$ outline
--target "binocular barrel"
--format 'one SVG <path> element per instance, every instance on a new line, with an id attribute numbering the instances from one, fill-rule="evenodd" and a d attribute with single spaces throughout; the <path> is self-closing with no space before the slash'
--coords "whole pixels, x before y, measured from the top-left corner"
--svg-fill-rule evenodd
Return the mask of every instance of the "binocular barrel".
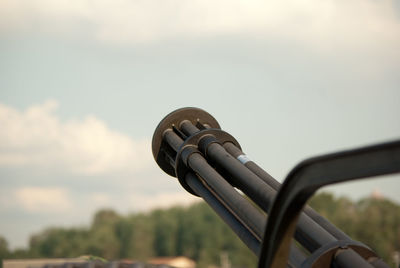
<path id="1" fill-rule="evenodd" d="M 197 108 L 183 108 L 170 113 L 160 122 L 155 131 L 152 143 L 153 155 L 160 168 L 170 175 L 177 178 L 183 187 L 189 192 L 204 199 L 248 247 L 255 254 L 260 258 L 259 267 L 384 267 L 388 267 L 374 252 L 365 245 L 352 239 L 308 206 L 304 206 L 305 201 L 320 187 L 337 181 L 325 181 L 312 185 L 297 186 L 289 183 L 281 190 L 281 184 L 245 155 L 236 139 L 221 129 L 217 121 L 205 111 Z M 382 146 L 377 146 L 343 155 L 335 154 L 329 157 L 317 158 L 304 164 L 312 167 L 321 163 L 340 165 L 342 160 L 345 168 L 349 161 L 364 161 L 374 157 L 381 157 L 384 164 L 361 174 L 352 172 L 349 179 L 399 172 L 400 160 L 400 142 Z M 285 188 L 288 194 L 298 192 L 293 198 L 295 202 L 286 204 L 278 195 L 285 195 Z M 278 214 L 285 212 L 290 216 L 271 218 L 273 214 Z M 347 181 L 345 172 L 336 180 Z M 298 173 L 309 170 L 300 166 Z M 269 226 L 272 221 L 279 221 L 276 226 Z M 279 227 L 283 230 L 272 230 Z M 293 176 L 297 176 L 295 168 Z M 282 204 L 282 210 L 277 206 Z M 292 235 L 297 243 L 292 241 Z"/>

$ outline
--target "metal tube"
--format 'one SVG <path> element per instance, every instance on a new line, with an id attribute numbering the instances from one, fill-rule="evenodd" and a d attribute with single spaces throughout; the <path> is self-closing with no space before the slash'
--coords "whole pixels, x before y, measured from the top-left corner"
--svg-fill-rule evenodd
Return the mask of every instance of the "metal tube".
<path id="1" fill-rule="evenodd" d="M 243 220 L 246 225 L 253 231 L 261 242 L 266 219 L 259 211 L 246 200 L 228 183 L 224 179 L 224 178 L 215 171 L 200 154 L 194 153 L 188 157 L 188 165 L 197 173 L 218 193 L 229 208 L 237 214 L 239 218 Z M 184 141 L 176 134 L 172 130 L 164 132 L 164 137 L 168 143 L 172 147 L 177 150 Z"/>
<path id="2" fill-rule="evenodd" d="M 244 192 L 257 204 L 267 212 L 272 203 L 276 193 L 276 191 L 229 154 L 226 151 L 219 143 L 211 143 L 207 149 L 207 156 L 228 171 L 235 183 Z M 295 235 L 295 238 L 308 250 L 312 252 L 323 245 L 338 240 L 310 218 L 309 216 L 302 214 L 299 219 Z"/>
<path id="3" fill-rule="evenodd" d="M 254 200 L 255 203 L 259 206 L 267 213 L 269 208 L 272 205 L 276 192 L 274 189 L 262 181 L 262 180 L 229 154 L 226 151 L 220 144 L 216 143 L 211 143 L 207 148 L 207 156 L 226 171 L 228 172 L 231 178 L 233 183 L 250 197 Z"/>
<path id="4" fill-rule="evenodd" d="M 254 162 L 248 158 L 248 162 L 242 164 L 244 165 L 266 183 L 270 186 L 276 191 L 278 191 L 281 184 Z M 223 146 L 227 152 L 237 159 L 240 156 L 245 154 L 231 142 L 226 142 L 228 143 L 223 144 Z"/>
<path id="5" fill-rule="evenodd" d="M 244 192 L 253 199 L 254 197 L 254 202 L 262 208 L 266 213 L 273 202 L 273 198 L 276 193 L 276 191 L 267 185 L 266 185 L 254 174 L 246 168 L 242 168 L 242 165 L 222 148 L 222 146 L 216 143 L 208 145 L 207 152 L 207 156 L 208 156 L 219 164 L 232 175 L 232 179 L 236 179 L 233 182 Z M 199 131 L 199 129 L 193 125 L 190 121 L 184 120 L 180 125 L 184 134 L 191 135 Z M 253 185 L 248 185 L 248 183 L 255 184 Z M 246 177 L 245 181 L 241 180 Z M 240 174 L 235 173 L 239 172 Z M 230 171 L 234 170 L 234 172 Z"/>
<path id="6" fill-rule="evenodd" d="M 337 239 L 340 240 L 350 240 L 351 238 L 343 232 L 337 228 L 331 223 L 319 214 L 313 209 L 309 206 L 306 206 L 303 211 L 307 215 L 313 220 Z M 251 171 L 278 192 L 280 185 L 281 184 L 259 166 L 254 162 L 254 161 L 250 160 L 243 164 Z M 224 143 L 223 147 L 227 150 L 226 151 L 236 158 L 240 156 L 245 154 L 232 143 Z"/>
<path id="7" fill-rule="evenodd" d="M 199 131 L 199 129 L 195 126 L 188 120 L 183 120 L 180 124 L 180 126 L 179 126 L 185 134 L 189 136 Z"/>
<path id="8" fill-rule="evenodd" d="M 215 195 L 210 187 L 202 183 L 196 175 L 192 173 L 188 173 L 185 178 L 188 184 L 196 193 L 204 199 L 207 203 L 225 222 L 236 234 L 246 245 L 252 252 L 258 256 L 260 252 L 261 246 L 261 242 L 250 232 L 248 230 L 218 199 Z M 303 263 L 306 258 L 304 254 L 296 247 L 292 244 L 289 258 L 288 263 L 288 267 L 299 267 Z"/>
<path id="9" fill-rule="evenodd" d="M 177 152 L 184 141 L 176 134 L 174 133 L 172 129 L 168 129 L 163 133 L 163 137 L 166 142 Z"/>
<path id="10" fill-rule="evenodd" d="M 219 195 L 223 202 L 245 222 L 258 238 L 261 242 L 266 222 L 265 217 L 230 185 L 216 170 L 211 167 L 201 154 L 197 153 L 193 153 L 188 158 L 188 166 L 195 172 L 200 175 L 209 186 Z"/>
<path id="11" fill-rule="evenodd" d="M 210 191 L 206 186 L 201 183 L 199 179 L 196 175 L 192 173 L 188 173 L 185 178 L 189 186 L 211 206 L 214 210 L 236 234 L 249 248 L 252 252 L 258 256 L 260 249 L 261 245 L 260 241 L 255 238 L 253 234 L 248 231 L 246 227 L 233 216 L 220 202 Z"/>
<path id="12" fill-rule="evenodd" d="M 351 248 L 347 248 L 345 249 L 339 250 L 336 254 L 336 255 L 333 262 L 333 267 L 348 268 L 360 267 L 367 268 L 374 268 L 374 267 L 352 249 Z"/>
<path id="13" fill-rule="evenodd" d="M 219 213 L 221 217 L 225 217 L 226 220 L 231 221 L 227 224 L 236 232 L 240 232 L 241 239 L 247 241 L 251 244 L 246 244 L 250 249 L 254 248 L 254 244 L 251 239 L 258 239 L 260 243 L 264 227 L 262 227 L 265 221 L 264 216 L 260 213 L 246 200 L 228 183 L 224 183 L 225 179 L 220 180 L 220 183 L 226 184 L 219 188 L 229 192 L 228 195 L 228 203 L 237 202 L 239 203 L 228 205 L 226 203 L 224 208 L 219 200 L 215 192 L 213 196 L 210 191 L 212 189 L 207 190 L 206 186 L 200 187 L 197 182 L 194 182 L 194 174 L 191 175 L 185 178 L 188 184 L 191 182 L 190 187 L 194 183 L 197 190 L 206 189 L 208 192 L 202 191 L 202 194 L 196 193 L 202 196 L 207 195 L 208 200 L 214 200 L 215 207 L 225 215 L 223 216 Z M 292 244 L 291 255 L 289 258 L 289 266 L 298 267 L 306 258 L 302 252 Z M 183 142 L 181 138 L 171 130 L 167 130 L 164 134 L 164 137 L 167 142 L 173 149 L 178 150 Z M 220 175 L 215 170 L 210 167 L 203 157 L 198 154 L 192 154 L 200 156 L 199 158 L 202 163 L 198 163 L 213 173 Z M 256 232 L 256 236 L 252 235 L 253 238 L 246 236 L 245 233 L 252 233 L 246 228 L 252 228 L 251 230 Z M 202 172 L 197 172 L 201 175 L 206 175 Z M 253 223 L 252 218 L 257 221 Z M 241 211 L 241 206 L 245 207 Z M 236 196 L 236 198 L 232 198 L 232 196 Z M 244 227 L 246 231 L 242 231 Z M 246 215 L 250 213 L 252 215 Z M 238 222 L 241 225 L 237 225 Z M 237 214 L 236 217 L 233 215 Z M 258 216 L 253 216 L 258 214 Z"/>
<path id="14" fill-rule="evenodd" d="M 335 226 L 325 218 L 317 213 L 316 211 L 309 206 L 306 206 L 303 211 L 306 215 L 307 215 L 323 228 L 326 230 L 337 239 L 340 240 L 351 240 L 351 238 L 350 237 Z"/>
<path id="15" fill-rule="evenodd" d="M 211 143 L 207 148 L 206 155 L 218 164 L 231 175 L 231 178 L 235 185 L 247 195 L 267 213 L 276 194 L 276 190 L 270 186 L 267 182 L 262 180 L 261 178 L 245 167 L 230 154 L 218 143 Z M 295 238 L 308 250 L 312 252 L 325 244 L 335 241 L 337 239 L 311 219 L 309 216 L 304 214 L 300 216 L 295 235 Z M 191 135 L 199 131 L 197 127 L 193 126 L 191 122 L 185 119 L 180 125 L 184 134 Z M 274 178 L 270 177 L 269 181 Z"/>

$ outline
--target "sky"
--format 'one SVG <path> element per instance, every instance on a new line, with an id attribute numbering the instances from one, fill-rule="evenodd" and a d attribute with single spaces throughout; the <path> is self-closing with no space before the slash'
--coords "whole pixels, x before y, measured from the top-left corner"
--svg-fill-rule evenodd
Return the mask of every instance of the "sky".
<path id="1" fill-rule="evenodd" d="M 175 204 L 190 204 L 198 199 L 183 191 L 176 179 L 162 173 L 151 156 L 151 139 L 156 126 L 163 117 L 175 109 L 191 106 L 202 108 L 214 116 L 225 130 L 235 137 L 249 156 L 280 182 L 298 162 L 309 157 L 399 139 L 400 135 L 400 4 L 394 0 L 356 0 L 340 1 L 299 0 L 269 1 L 249 0 L 117 0 L 113 1 L 69 0 L 0 0 L 0 235 L 6 238 L 11 248 L 26 247 L 32 234 L 51 226 L 86 226 L 97 209 L 111 208 L 121 213 L 132 213 Z M 377 191 L 400 204 L 400 175 L 327 187 L 338 196 L 345 196 L 357 200 Z"/>

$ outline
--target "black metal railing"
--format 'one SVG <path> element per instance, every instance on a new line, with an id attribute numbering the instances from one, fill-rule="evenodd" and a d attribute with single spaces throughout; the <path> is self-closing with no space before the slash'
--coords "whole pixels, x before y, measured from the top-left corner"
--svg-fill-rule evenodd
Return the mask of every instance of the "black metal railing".
<path id="1" fill-rule="evenodd" d="M 357 179 L 400 172 L 400 141 L 391 142 L 343 152 L 326 155 L 305 160 L 292 170 L 282 185 L 245 155 L 236 139 L 221 129 L 217 121 L 205 111 L 197 108 L 181 108 L 166 116 L 157 127 L 154 134 L 152 144 L 153 155 L 160 168 L 170 175 L 177 178 L 181 184 L 187 191 L 204 199 L 230 227 L 237 235 L 259 258 L 259 268 L 274 267 L 388 267 L 372 250 L 362 243 L 355 241 L 309 207 L 305 205 L 308 199 L 321 187 L 330 184 Z M 299 243 L 294 243 L 293 238 Z"/>

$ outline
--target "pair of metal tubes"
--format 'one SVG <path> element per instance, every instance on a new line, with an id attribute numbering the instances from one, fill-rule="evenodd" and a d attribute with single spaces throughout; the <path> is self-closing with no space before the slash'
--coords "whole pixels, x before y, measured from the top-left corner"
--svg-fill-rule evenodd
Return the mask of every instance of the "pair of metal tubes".
<path id="1" fill-rule="evenodd" d="M 188 165 L 194 172 L 187 173 L 185 177 L 186 182 L 196 194 L 202 197 L 219 215 L 231 228 L 245 244 L 249 247 L 252 252 L 258 256 L 260 252 L 266 220 L 266 216 L 255 207 L 226 181 L 207 161 L 200 153 L 193 153 L 188 158 Z M 164 138 L 176 153 L 180 148 L 184 141 L 171 129 L 164 132 Z M 293 245 L 291 251 L 292 251 L 288 262 L 288 267 L 298 267 L 304 261 L 306 257 L 297 247 Z M 188 135 L 191 135 L 187 131 L 183 131 Z"/>
<path id="2" fill-rule="evenodd" d="M 270 176 L 264 171 L 260 176 L 256 175 L 253 171 L 246 167 L 236 159 L 232 154 L 237 155 L 236 158 L 245 155 L 233 144 L 228 142 L 222 146 L 218 143 L 213 143 L 208 146 L 207 151 L 207 156 L 223 168 L 229 175 L 235 185 L 247 195 L 261 208 L 267 213 L 273 202 L 279 183 Z M 326 229 L 322 228 L 320 223 L 316 223 L 310 216 L 305 213 L 299 219 L 297 231 L 295 237 L 308 251 L 312 252 L 323 245 L 334 241 L 338 239 L 351 239 L 346 235 L 340 231 L 327 221 L 323 222 L 321 215 L 318 220 L 323 223 Z M 186 135 L 192 135 L 200 130 L 187 120 L 181 123 L 180 127 Z M 317 215 L 311 208 L 306 209 L 310 214 Z M 338 237 L 337 238 L 331 233 L 335 233 Z M 246 161 L 247 164 L 253 161 Z M 259 167 L 260 173 L 262 169 Z"/>
<path id="3" fill-rule="evenodd" d="M 266 216 L 254 207 L 229 184 L 223 176 L 213 168 L 200 153 L 192 153 L 187 160 L 187 164 L 194 172 L 189 172 L 185 177 L 186 183 L 214 209 L 236 233 L 255 254 L 259 253 L 266 220 Z M 223 145 L 216 143 L 209 143 L 205 155 L 222 170 L 224 175 L 228 175 L 230 183 L 241 190 L 248 196 L 266 213 L 272 204 L 273 199 L 280 184 L 267 173 L 253 162 L 246 159 L 242 151 L 232 143 L 228 142 Z M 295 236 L 296 240 L 311 253 L 323 245 L 339 240 L 349 240 L 350 238 L 310 208 L 307 207 L 299 220 Z M 173 130 L 169 129 L 163 135 L 164 140 L 177 152 L 184 142 Z M 290 266 L 299 267 L 306 257 L 297 247 L 292 246 L 288 264 Z M 187 120 L 181 122 L 179 127 L 185 135 L 189 136 L 196 133 L 200 130 Z M 242 159 L 242 163 L 237 160 Z"/>

